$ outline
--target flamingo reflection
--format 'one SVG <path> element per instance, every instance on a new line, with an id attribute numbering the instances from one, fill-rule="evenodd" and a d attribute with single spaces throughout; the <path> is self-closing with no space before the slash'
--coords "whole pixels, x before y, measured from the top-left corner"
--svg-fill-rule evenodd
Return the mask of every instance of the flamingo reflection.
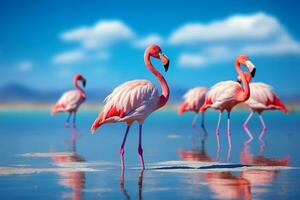
<path id="1" fill-rule="evenodd" d="M 259 155 L 256 156 L 251 154 L 250 149 L 249 142 L 245 142 L 244 145 L 244 149 L 240 154 L 240 159 L 241 163 L 246 165 L 265 166 L 289 166 L 290 160 L 289 156 L 287 156 L 283 158 L 278 159 L 274 159 L 268 158 L 263 155 L 266 145 L 266 142 L 262 139 L 261 138 L 260 150 Z M 255 188 L 255 186 L 265 186 L 270 184 L 276 179 L 277 175 L 280 171 L 278 170 L 246 170 L 241 172 L 241 176 L 249 180 L 253 188 Z M 259 191 L 254 191 L 258 193 L 266 192 L 266 190 L 257 190 Z M 265 130 L 262 130 L 261 136 L 262 135 Z"/>
<path id="2" fill-rule="evenodd" d="M 130 198 L 130 196 L 128 192 L 125 187 L 125 174 L 124 170 L 122 170 L 120 178 L 120 189 L 122 193 L 123 193 L 126 200 L 129 200 Z M 140 172 L 138 179 L 138 199 L 140 200 L 144 199 L 142 197 L 143 179 L 144 171 L 143 168 Z"/>
<path id="3" fill-rule="evenodd" d="M 57 172 L 60 177 L 59 181 L 59 185 L 61 185 L 65 187 L 69 188 L 73 191 L 70 193 L 64 194 L 64 197 L 71 198 L 74 200 L 78 200 L 82 199 L 82 191 L 84 187 L 85 183 L 85 173 L 82 171 L 67 171 L 63 172 Z M 70 139 L 66 142 L 68 144 L 69 148 L 68 152 L 63 152 L 52 156 L 52 159 L 54 163 L 60 165 L 64 165 L 80 163 L 85 162 L 85 161 L 81 156 L 76 153 L 76 142 L 79 137 L 79 133 L 76 129 L 72 129 L 71 135 Z"/>
<path id="4" fill-rule="evenodd" d="M 251 191 L 250 182 L 246 179 L 238 175 L 235 175 L 230 172 L 208 172 L 210 173 L 198 174 L 193 174 L 191 180 L 196 183 L 201 182 L 206 182 L 208 187 L 214 194 L 214 198 L 219 199 L 251 199 Z M 206 152 L 205 147 L 205 143 L 207 136 L 207 131 L 202 138 L 201 143 L 201 148 L 194 148 L 190 151 L 185 150 L 181 149 L 178 152 L 179 157 L 183 160 L 188 161 L 212 162 L 216 161 Z M 228 151 L 227 160 L 230 160 L 230 154 L 231 152 L 229 147 Z M 217 161 L 219 158 L 219 148 L 217 154 Z"/>

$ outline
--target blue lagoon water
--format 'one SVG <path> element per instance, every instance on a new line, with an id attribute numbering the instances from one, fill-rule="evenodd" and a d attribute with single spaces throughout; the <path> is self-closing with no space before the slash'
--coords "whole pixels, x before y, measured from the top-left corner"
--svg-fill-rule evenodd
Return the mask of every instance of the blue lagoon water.
<path id="1" fill-rule="evenodd" d="M 237 111 L 232 113 L 232 150 L 228 149 L 226 130 L 226 115 L 223 116 L 220 135 L 221 149 L 217 150 L 215 131 L 216 122 L 218 117 L 216 112 L 211 111 L 206 114 L 206 131 L 200 128 L 191 128 L 192 113 L 178 117 L 175 111 L 160 111 L 150 116 L 144 125 L 143 136 L 143 144 L 146 169 L 141 172 L 137 150 L 138 142 L 138 127 L 135 123 L 129 133 L 125 149 L 125 158 L 126 168 L 123 174 L 120 166 L 119 149 L 126 128 L 126 124 L 109 124 L 102 127 L 92 136 L 89 129 L 98 112 L 78 111 L 78 129 L 64 128 L 65 115 L 58 115 L 52 118 L 48 112 L 20 112 L 0 112 L 0 199 L 273 199 L 300 199 L 300 193 L 300 113 L 294 112 L 287 115 L 280 112 L 265 112 L 264 117 L 268 127 L 262 140 L 257 139 L 262 129 L 257 115 L 253 117 L 249 125 L 249 130 L 254 136 L 253 141 L 248 141 L 248 137 L 241 124 L 249 114 L 245 111 Z"/>

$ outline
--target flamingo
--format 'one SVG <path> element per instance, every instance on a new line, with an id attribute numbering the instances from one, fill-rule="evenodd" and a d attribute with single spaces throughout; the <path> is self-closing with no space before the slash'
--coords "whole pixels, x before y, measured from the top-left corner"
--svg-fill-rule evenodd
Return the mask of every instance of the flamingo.
<path id="1" fill-rule="evenodd" d="M 196 113 L 196 115 L 195 115 L 192 123 L 192 127 L 195 127 L 196 121 L 198 117 L 200 107 L 204 104 L 205 96 L 208 90 L 204 87 L 196 87 L 191 89 L 182 97 L 184 98 L 184 102 L 179 106 L 178 110 L 178 114 L 180 115 L 185 112 L 192 111 Z M 204 128 L 204 113 L 202 113 L 202 120 L 201 127 Z"/>
<path id="2" fill-rule="evenodd" d="M 167 56 L 163 54 L 161 48 L 157 45 L 151 45 L 145 50 L 144 57 L 144 61 L 147 67 L 156 77 L 160 83 L 162 90 L 162 95 L 159 95 L 159 89 L 154 84 L 147 80 L 135 80 L 126 82 L 114 89 L 112 93 L 104 99 L 105 104 L 103 109 L 90 128 L 93 134 L 96 130 L 96 129 L 104 124 L 109 123 L 123 122 L 127 123 L 126 131 L 120 149 L 120 155 L 122 164 L 122 168 L 124 171 L 124 148 L 128 132 L 133 122 L 137 121 L 139 125 L 139 136 L 138 153 L 142 169 L 144 169 L 143 149 L 142 148 L 142 126 L 145 120 L 151 113 L 165 105 L 169 98 L 169 88 L 167 83 L 163 76 L 155 69 L 150 60 L 150 57 L 160 59 L 166 71 L 168 70 L 169 64 L 169 60 Z"/>
<path id="3" fill-rule="evenodd" d="M 239 103 L 246 101 L 249 98 L 250 94 L 249 84 L 246 79 L 244 74 L 241 68 L 240 64 L 247 66 L 253 78 L 255 75 L 256 68 L 246 55 L 241 55 L 236 58 L 235 65 L 235 69 L 240 76 L 243 84 L 242 87 L 237 81 L 223 81 L 216 84 L 209 90 L 205 98 L 205 102 L 200 109 L 200 112 L 205 112 L 208 108 L 212 108 L 219 111 L 219 117 L 216 132 L 218 149 L 220 149 L 219 136 L 219 127 L 221 119 L 222 113 L 225 109 L 227 111 L 228 115 L 227 129 L 227 133 L 229 148 L 231 148 L 230 127 L 230 113 L 233 107 Z"/>
<path id="4" fill-rule="evenodd" d="M 78 81 L 82 82 L 84 88 L 86 84 L 86 80 L 82 75 L 78 74 L 74 76 L 73 80 L 73 84 L 75 88 L 75 90 L 70 90 L 64 93 L 63 94 L 58 101 L 52 108 L 52 112 L 51 110 L 52 115 L 53 115 L 60 112 L 69 112 L 65 125 L 67 128 L 69 125 L 69 121 L 71 117 L 72 113 L 73 115 L 73 126 L 75 129 L 76 125 L 76 113 L 79 107 L 85 100 L 87 96 L 84 90 L 78 85 Z"/>
<path id="5" fill-rule="evenodd" d="M 280 99 L 276 94 L 271 86 L 265 83 L 259 82 L 254 82 L 256 83 L 251 83 L 249 84 L 250 90 L 251 91 L 250 96 L 248 100 L 244 102 L 246 105 L 251 111 L 249 115 L 243 125 L 244 128 L 247 128 L 247 124 L 255 112 L 259 113 L 258 114 L 263 128 L 262 129 L 264 132 L 266 129 L 266 125 L 262 116 L 262 112 L 266 110 L 280 110 L 286 113 L 288 112 L 288 110 L 284 104 L 282 103 Z M 244 74 L 248 82 L 251 82 L 251 76 L 248 72 L 244 72 Z M 242 81 L 240 76 L 238 76 L 238 77 L 238 82 Z M 260 139 L 263 135 L 263 133 L 260 137 Z M 248 135 L 251 137 L 252 139 L 252 135 Z"/>

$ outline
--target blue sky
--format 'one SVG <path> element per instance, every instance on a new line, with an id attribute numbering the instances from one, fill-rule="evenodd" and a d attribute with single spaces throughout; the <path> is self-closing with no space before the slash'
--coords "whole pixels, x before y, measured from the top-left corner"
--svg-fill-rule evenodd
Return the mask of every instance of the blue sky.
<path id="1" fill-rule="evenodd" d="M 156 81 L 144 66 L 143 57 L 144 50 L 148 43 L 154 42 L 159 44 L 171 60 L 169 73 L 163 73 L 170 85 L 188 88 L 200 85 L 208 87 L 219 81 L 233 79 L 237 76 L 233 66 L 234 59 L 240 53 L 246 53 L 257 67 L 257 75 L 254 81 L 262 81 L 272 85 L 279 94 L 289 94 L 300 93 L 299 83 L 300 63 L 300 43 L 299 4 L 295 1 L 222 1 L 168 1 L 61 1 L 0 1 L 0 71 L 1 75 L 0 86 L 10 83 L 18 83 L 38 89 L 53 89 L 70 88 L 72 76 L 76 73 L 82 73 L 88 80 L 88 88 L 112 88 L 125 81 L 133 79 L 147 79 Z M 154 62 L 159 70 L 164 71 L 159 62 Z"/>

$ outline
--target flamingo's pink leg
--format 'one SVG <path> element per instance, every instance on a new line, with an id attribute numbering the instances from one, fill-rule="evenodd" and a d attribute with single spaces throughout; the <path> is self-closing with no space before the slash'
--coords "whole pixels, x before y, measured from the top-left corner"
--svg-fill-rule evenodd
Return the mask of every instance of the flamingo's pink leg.
<path id="1" fill-rule="evenodd" d="M 72 123 L 73 128 L 76 128 L 76 112 L 74 112 L 73 117 L 73 125 Z"/>
<path id="2" fill-rule="evenodd" d="M 217 144 L 218 146 L 217 151 L 216 160 L 218 163 L 219 159 L 220 151 L 220 146 L 219 135 L 217 135 Z"/>
<path id="3" fill-rule="evenodd" d="M 139 127 L 139 140 L 138 151 L 140 160 L 142 167 L 142 169 L 145 169 L 143 156 L 142 141 L 142 124 L 140 124 Z"/>
<path id="4" fill-rule="evenodd" d="M 266 125 L 262 116 L 260 112 L 259 114 L 259 116 L 262 126 L 263 126 L 262 130 L 265 131 L 266 131 Z M 264 135 L 262 134 L 260 137 L 261 137 Z M 264 133 L 264 132 L 263 131 L 263 133 Z"/>
<path id="5" fill-rule="evenodd" d="M 219 112 L 219 116 L 217 125 L 216 132 L 217 142 L 218 150 L 220 150 L 220 146 L 219 135 L 219 128 L 221 120 L 222 112 Z"/>
<path id="6" fill-rule="evenodd" d="M 216 135 L 219 135 L 219 128 L 221 120 L 222 112 L 219 112 L 219 116 L 216 130 Z"/>
<path id="7" fill-rule="evenodd" d="M 228 111 L 228 118 L 227 127 L 227 131 L 228 143 L 230 150 L 231 148 L 231 137 L 230 122 L 230 111 Z"/>
<path id="8" fill-rule="evenodd" d="M 128 125 L 124 136 L 120 150 L 120 154 L 122 166 L 122 170 L 124 170 L 125 167 L 124 162 L 124 148 L 126 140 L 130 127 L 129 125 Z"/>
<path id="9" fill-rule="evenodd" d="M 227 163 L 230 163 L 231 161 L 231 148 L 228 148 L 227 157 Z"/>
<path id="10" fill-rule="evenodd" d="M 196 127 L 196 122 L 198 117 L 198 113 L 196 114 L 195 115 L 193 119 L 192 124 L 191 126 L 194 127 L 192 128 Z"/>
<path id="11" fill-rule="evenodd" d="M 204 128 L 205 128 L 205 115 L 203 111 L 202 116 L 201 127 Z"/>
<path id="12" fill-rule="evenodd" d="M 252 117 L 254 112 L 252 110 L 249 115 L 245 121 L 243 125 L 244 128 L 246 128 L 248 124 L 248 123 Z"/>
<path id="13" fill-rule="evenodd" d="M 247 127 L 246 125 L 244 128 L 245 131 L 248 135 L 249 136 L 249 140 L 247 140 L 249 144 L 252 140 L 253 138 L 253 137 L 250 131 Z"/>
<path id="14" fill-rule="evenodd" d="M 72 113 L 70 111 L 69 114 L 65 123 L 65 127 L 68 128 L 69 126 L 69 121 Z"/>

